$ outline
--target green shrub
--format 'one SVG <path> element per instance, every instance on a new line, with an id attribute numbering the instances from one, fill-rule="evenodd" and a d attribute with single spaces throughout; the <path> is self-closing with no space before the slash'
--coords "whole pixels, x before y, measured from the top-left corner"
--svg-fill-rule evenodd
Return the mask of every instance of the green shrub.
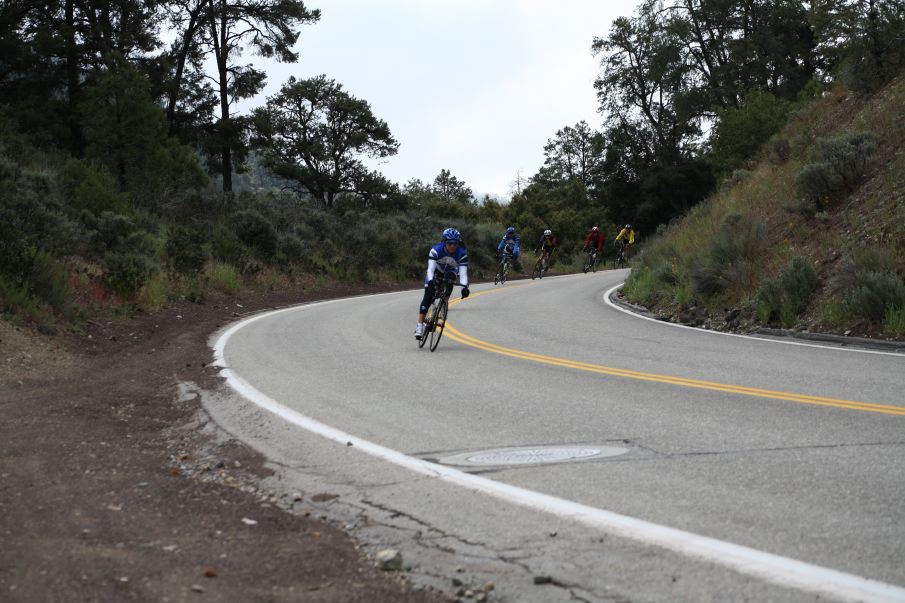
<path id="1" fill-rule="evenodd" d="M 889 310 L 896 310 L 905 306 L 905 284 L 899 276 L 891 272 L 862 272 L 857 279 L 857 283 L 848 295 L 847 304 L 851 311 L 855 316 L 869 320 L 876 323 L 881 323 L 886 317 Z"/>
<path id="2" fill-rule="evenodd" d="M 771 322 L 777 317 L 783 301 L 782 289 L 777 279 L 768 278 L 762 280 L 758 288 L 755 300 L 756 310 L 757 315 L 760 321 L 766 324 Z"/>
<path id="3" fill-rule="evenodd" d="M 854 190 L 863 178 L 868 168 L 870 159 L 877 147 L 877 136 L 868 132 L 859 132 L 832 138 L 822 138 L 817 141 L 818 152 L 816 160 L 805 165 L 798 174 L 796 181 L 800 196 L 822 207 Z"/>
<path id="4" fill-rule="evenodd" d="M 132 212 L 129 202 L 128 194 L 120 193 L 113 177 L 104 169 L 84 160 L 69 159 L 59 174 L 58 179 L 61 191 L 72 216 L 79 216 L 85 209 L 95 214 L 106 212 L 126 215 Z"/>
<path id="5" fill-rule="evenodd" d="M 97 215 L 89 211 L 83 211 L 81 221 L 88 235 L 91 247 L 98 255 L 117 249 L 137 229 L 133 219 L 125 215 L 104 211 Z"/>
<path id="6" fill-rule="evenodd" d="M 718 231 L 702 255 L 693 262 L 689 270 L 689 278 L 694 291 L 708 297 L 722 292 L 731 287 L 746 283 L 751 273 L 751 264 L 754 260 L 764 233 L 764 224 L 735 213 L 730 213 L 725 216 Z"/>
<path id="7" fill-rule="evenodd" d="M 203 269 L 206 261 L 206 255 L 204 249 L 204 236 L 198 229 L 181 226 L 175 226 L 170 229 L 165 248 L 168 262 L 174 272 L 184 275 L 195 275 Z"/>
<path id="8" fill-rule="evenodd" d="M 818 212 L 817 204 L 812 199 L 806 198 L 797 198 L 797 199 L 783 206 L 784 210 L 790 213 L 797 214 L 809 219 L 815 217 Z"/>
<path id="9" fill-rule="evenodd" d="M 70 288 L 69 283 L 70 274 L 65 265 L 45 251 L 39 251 L 34 257 L 30 282 L 30 291 L 36 299 L 48 305 L 56 311 L 60 311 L 64 309 L 68 301 Z"/>
<path id="10" fill-rule="evenodd" d="M 241 279 L 236 269 L 231 264 L 215 261 L 208 265 L 207 271 L 208 281 L 211 287 L 215 290 L 230 294 L 235 294 L 241 289 Z"/>
<path id="11" fill-rule="evenodd" d="M 787 162 L 791 156 L 791 145 L 788 139 L 783 137 L 775 136 L 770 139 L 768 149 L 768 155 L 769 161 L 775 165 L 781 165 Z"/>
<path id="12" fill-rule="evenodd" d="M 168 282 L 164 275 L 158 272 L 146 282 L 141 291 L 139 297 L 138 304 L 141 309 L 148 313 L 154 313 L 159 311 L 165 307 L 170 294 L 170 287 Z"/>
<path id="13" fill-rule="evenodd" d="M 290 264 L 299 262 L 303 259 L 305 251 L 305 246 L 299 237 L 292 234 L 287 234 L 279 237 L 278 257 L 284 262 Z"/>
<path id="14" fill-rule="evenodd" d="M 236 265 L 242 263 L 244 259 L 249 253 L 248 249 L 234 232 L 222 224 L 216 224 L 212 230 L 209 243 L 211 256 L 216 260 Z"/>
<path id="15" fill-rule="evenodd" d="M 135 251 L 107 253 L 104 258 L 106 269 L 105 281 L 109 289 L 125 300 L 133 300 L 147 281 L 157 272 L 158 267 L 155 261 L 146 255 Z"/>
<path id="16" fill-rule="evenodd" d="M 885 315 L 883 326 L 886 331 L 899 335 L 905 335 L 905 304 L 897 308 L 888 308 Z"/>
<path id="17" fill-rule="evenodd" d="M 793 259 L 781 272 L 777 279 L 766 278 L 760 284 L 756 297 L 756 309 L 758 317 L 763 323 L 768 323 L 778 318 L 784 326 L 791 327 L 809 304 L 813 293 L 817 285 L 817 274 L 812 264 L 808 258 L 799 256 Z"/>
<path id="18" fill-rule="evenodd" d="M 623 294 L 630 302 L 645 305 L 655 305 L 661 297 L 660 292 L 662 287 L 654 273 L 649 267 L 643 266 L 636 270 L 633 270 L 629 277 L 626 281 L 623 290 Z"/>
<path id="19" fill-rule="evenodd" d="M 266 219 L 262 214 L 254 210 L 242 210 L 232 215 L 232 225 L 237 237 L 244 243 L 255 250 L 262 259 L 270 259 L 276 254 L 278 239 L 276 230 L 271 222 Z"/>

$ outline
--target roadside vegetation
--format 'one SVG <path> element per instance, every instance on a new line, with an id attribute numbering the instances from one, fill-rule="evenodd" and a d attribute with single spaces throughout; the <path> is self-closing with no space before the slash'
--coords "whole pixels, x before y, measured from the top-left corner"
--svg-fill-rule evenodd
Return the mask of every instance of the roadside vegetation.
<path id="1" fill-rule="evenodd" d="M 899 77 L 870 95 L 859 94 L 839 82 L 817 100 L 791 113 L 788 124 L 763 145 L 741 174 L 735 173 L 723 182 L 719 191 L 684 217 L 664 228 L 639 257 L 625 288 L 626 297 L 672 319 L 709 324 L 715 327 L 764 326 L 893 337 L 905 336 L 905 199 L 902 184 L 905 171 L 905 125 L 900 112 L 905 103 L 905 78 Z"/>
<path id="2" fill-rule="evenodd" d="M 874 2 L 843 0 L 811 5 L 789 0 L 641 2 L 633 15 L 617 18 L 591 45 L 601 71 L 594 85 L 604 120 L 599 131 L 583 121 L 560 128 L 546 141 L 543 165 L 527 179 L 516 174 L 508 199 L 480 197 L 461 179 L 440 165 L 433 180 L 396 183 L 366 167 L 366 158 L 390 160 L 402 144 L 370 105 L 327 75 L 288 79 L 276 93 L 242 115 L 235 110 L 236 100 L 258 98 L 268 75 L 246 62 L 251 52 L 295 64 L 297 40 L 320 19 L 320 11 L 298 0 L 217 6 L 209 2 L 124 3 L 104 0 L 90 4 L 21 2 L 0 9 L 0 314 L 48 330 L 73 327 L 94 316 L 155 312 L 178 299 L 200 302 L 210 295 L 242 296 L 246 291 L 294 288 L 305 291 L 335 282 L 419 282 L 427 249 L 447 225 L 463 231 L 475 278 L 492 276 L 498 239 L 508 225 L 520 229 L 525 270 L 541 231 L 550 227 L 560 242 L 553 271 L 579 271 L 583 236 L 595 224 L 606 234 L 604 261 L 613 259 L 612 239 L 624 223 L 633 224 L 646 251 L 637 257 L 625 294 L 668 315 L 696 321 L 729 309 L 731 328 L 744 322 L 891 333 L 905 333 L 901 200 L 902 82 L 894 79 L 905 64 L 905 0 Z"/>

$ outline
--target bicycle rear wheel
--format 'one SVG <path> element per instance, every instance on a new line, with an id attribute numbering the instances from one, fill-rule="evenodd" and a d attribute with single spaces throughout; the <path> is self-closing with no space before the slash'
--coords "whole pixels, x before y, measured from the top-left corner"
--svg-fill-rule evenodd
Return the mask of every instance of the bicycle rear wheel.
<path id="1" fill-rule="evenodd" d="M 445 326 L 446 318 L 448 310 L 448 301 L 446 297 L 440 299 L 435 318 L 433 328 L 430 333 L 430 350 L 431 352 L 435 351 L 442 336 L 443 330 Z"/>
<path id="2" fill-rule="evenodd" d="M 423 348 L 428 340 L 429 336 L 433 331 L 437 321 L 439 303 L 441 299 L 437 298 L 432 301 L 425 318 L 425 329 L 420 340 L 418 342 L 419 348 Z"/>

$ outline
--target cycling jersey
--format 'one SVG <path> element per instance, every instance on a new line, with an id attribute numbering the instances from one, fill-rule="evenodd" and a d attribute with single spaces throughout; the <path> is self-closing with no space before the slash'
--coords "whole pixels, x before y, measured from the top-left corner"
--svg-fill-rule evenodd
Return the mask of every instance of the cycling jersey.
<path id="1" fill-rule="evenodd" d="M 467 249 L 460 243 L 452 253 L 447 253 L 445 242 L 440 242 L 431 248 L 428 255 L 428 265 L 425 283 L 427 285 L 433 280 L 437 265 L 437 261 L 449 256 L 458 263 L 458 275 L 460 279 L 460 283 L 463 287 L 467 287 L 468 283 L 467 269 L 468 261 Z"/>
<path id="2" fill-rule="evenodd" d="M 503 236 L 498 246 L 498 253 L 501 252 L 508 242 L 513 244 L 513 255 L 516 259 L 519 254 L 520 244 L 520 240 L 518 235 L 513 233 L 512 235 L 507 234 Z"/>
<path id="3" fill-rule="evenodd" d="M 552 252 L 556 248 L 557 244 L 557 240 L 555 237 L 542 235 L 540 239 L 539 248 L 542 252 Z"/>
<path id="4" fill-rule="evenodd" d="M 615 241 L 619 241 L 623 236 L 628 243 L 629 244 L 634 244 L 635 240 L 635 231 L 632 229 L 628 229 L 623 228 L 620 232 L 615 239 Z"/>
<path id="5" fill-rule="evenodd" d="M 597 231 L 591 231 L 587 236 L 584 242 L 584 247 L 587 248 L 591 242 L 596 243 L 598 253 L 601 253 L 604 240 L 603 232 Z"/>

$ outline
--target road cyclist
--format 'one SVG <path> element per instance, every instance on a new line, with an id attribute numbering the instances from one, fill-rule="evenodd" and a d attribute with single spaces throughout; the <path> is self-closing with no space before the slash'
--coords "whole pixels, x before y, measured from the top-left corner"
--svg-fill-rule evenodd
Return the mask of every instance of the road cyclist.
<path id="1" fill-rule="evenodd" d="M 414 334 L 416 339 L 423 342 L 425 335 L 425 318 L 434 301 L 438 298 L 442 301 L 446 301 L 451 294 L 456 278 L 462 289 L 462 298 L 467 298 L 470 293 L 468 286 L 468 253 L 462 242 L 460 232 L 454 228 L 447 228 L 442 232 L 442 241 L 429 248 L 424 295 L 419 308 L 418 320 Z M 436 324 L 438 320 L 445 321 L 445 304 L 441 304 L 443 308 L 443 316 L 432 316 L 432 324 Z"/>
<path id="2" fill-rule="evenodd" d="M 596 272 L 596 267 L 602 252 L 604 236 L 598 226 L 593 226 L 586 236 L 582 249 L 583 252 L 587 252 L 588 255 L 583 268 L 583 272 L 586 273 L 591 270 Z"/>
<path id="3" fill-rule="evenodd" d="M 616 260 L 614 262 L 614 267 L 620 267 L 624 266 L 627 260 L 628 248 L 635 243 L 635 232 L 630 224 L 626 224 L 624 228 L 619 232 L 614 241 L 614 245 L 618 246 L 618 252 Z"/>
<path id="4" fill-rule="evenodd" d="M 520 251 L 520 239 L 515 228 L 510 226 L 504 234 L 498 246 L 498 269 L 494 280 L 494 284 L 504 284 L 512 267 L 512 264 L 518 259 Z"/>
<path id="5" fill-rule="evenodd" d="M 543 278 L 544 273 L 549 269 L 551 258 L 559 243 L 550 229 L 546 229 L 541 236 L 535 254 L 539 256 L 532 273 L 532 279 L 539 278 Z"/>

